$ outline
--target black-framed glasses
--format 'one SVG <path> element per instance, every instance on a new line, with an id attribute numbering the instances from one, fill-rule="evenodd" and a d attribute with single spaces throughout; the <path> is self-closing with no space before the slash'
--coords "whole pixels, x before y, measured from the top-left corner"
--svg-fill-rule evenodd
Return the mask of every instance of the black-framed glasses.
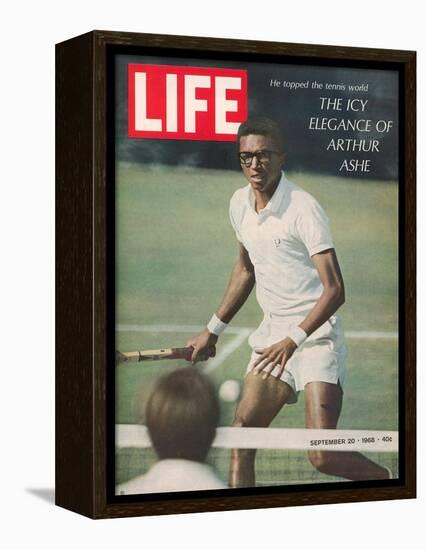
<path id="1" fill-rule="evenodd" d="M 243 151 L 238 154 L 239 159 L 241 164 L 248 167 L 251 166 L 254 157 L 256 157 L 258 163 L 264 165 L 268 164 L 271 160 L 273 155 L 279 155 L 281 152 L 264 149 L 259 151 L 251 152 Z"/>

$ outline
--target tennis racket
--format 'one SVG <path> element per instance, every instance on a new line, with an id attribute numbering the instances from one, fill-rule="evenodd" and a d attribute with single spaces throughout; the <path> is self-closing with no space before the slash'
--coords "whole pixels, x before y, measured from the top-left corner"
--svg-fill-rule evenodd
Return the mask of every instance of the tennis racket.
<path id="1" fill-rule="evenodd" d="M 142 350 L 127 352 L 116 351 L 116 363 L 151 361 L 174 359 L 184 359 L 190 362 L 193 351 L 193 347 L 184 347 L 182 348 L 167 348 L 147 350 Z M 197 357 L 199 361 L 204 361 L 215 356 L 215 347 L 210 347 Z"/>

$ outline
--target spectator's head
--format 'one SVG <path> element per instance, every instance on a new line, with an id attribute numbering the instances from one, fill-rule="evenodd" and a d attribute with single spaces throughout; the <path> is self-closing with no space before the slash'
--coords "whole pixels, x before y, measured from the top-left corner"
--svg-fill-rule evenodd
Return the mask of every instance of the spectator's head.
<path id="1" fill-rule="evenodd" d="M 195 367 L 186 367 L 172 372 L 161 378 L 154 388 L 148 400 L 146 408 L 146 422 L 153 446 L 160 459 L 183 459 L 204 462 L 215 435 L 219 419 L 219 405 L 215 390 L 207 378 Z"/>

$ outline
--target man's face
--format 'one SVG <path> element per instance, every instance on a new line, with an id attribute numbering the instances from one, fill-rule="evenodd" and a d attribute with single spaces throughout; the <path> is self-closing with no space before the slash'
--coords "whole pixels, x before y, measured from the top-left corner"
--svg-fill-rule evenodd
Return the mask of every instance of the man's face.
<path id="1" fill-rule="evenodd" d="M 244 174 L 254 191 L 258 191 L 263 193 L 269 191 L 279 179 L 281 168 L 284 158 L 284 154 L 279 149 L 271 137 L 262 135 L 251 134 L 240 138 L 240 163 Z M 250 153 L 255 153 L 258 155 L 251 158 Z M 244 158 L 242 161 L 241 157 L 241 153 Z"/>

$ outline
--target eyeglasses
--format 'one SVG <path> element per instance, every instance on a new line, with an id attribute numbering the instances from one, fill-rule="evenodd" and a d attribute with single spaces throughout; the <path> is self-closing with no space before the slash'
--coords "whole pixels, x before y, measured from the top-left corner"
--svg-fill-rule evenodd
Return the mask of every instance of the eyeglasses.
<path id="1" fill-rule="evenodd" d="M 279 155 L 279 152 L 265 149 L 254 152 L 240 152 L 238 155 L 241 164 L 247 167 L 251 166 L 254 156 L 260 164 L 265 165 L 271 161 L 273 154 Z"/>

